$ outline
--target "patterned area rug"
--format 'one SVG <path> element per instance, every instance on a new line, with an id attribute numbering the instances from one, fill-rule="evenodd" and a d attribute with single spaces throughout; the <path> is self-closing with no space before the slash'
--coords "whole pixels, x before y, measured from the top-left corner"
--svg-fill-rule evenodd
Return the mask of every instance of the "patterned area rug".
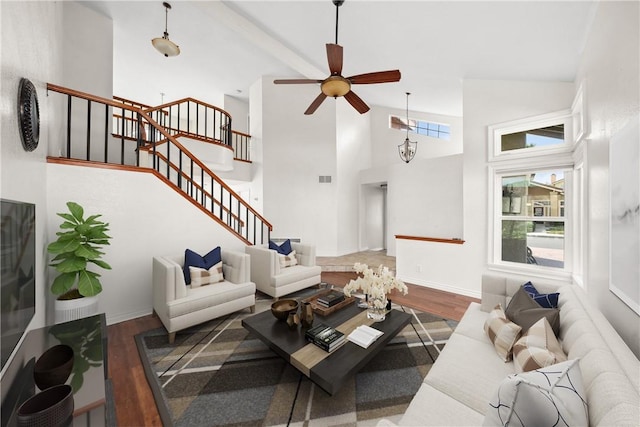
<path id="1" fill-rule="evenodd" d="M 174 344 L 169 345 L 164 327 L 136 335 L 138 349 L 164 425 L 189 426 L 339 425 L 344 426 L 375 425 L 380 418 L 394 418 L 404 412 L 458 322 L 394 305 L 396 309 L 403 310 L 413 314 L 413 321 L 354 377 L 348 380 L 335 396 L 329 395 L 277 355 L 258 339 L 242 327 L 241 320 L 252 314 L 245 310 L 194 327 L 177 334 Z M 269 309 L 272 299 L 257 300 L 256 312 Z"/>

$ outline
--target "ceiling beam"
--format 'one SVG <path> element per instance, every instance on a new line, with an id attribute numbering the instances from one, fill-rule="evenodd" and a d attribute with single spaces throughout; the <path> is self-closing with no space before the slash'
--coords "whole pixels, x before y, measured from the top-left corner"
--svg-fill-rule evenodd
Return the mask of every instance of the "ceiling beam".
<path id="1" fill-rule="evenodd" d="M 246 18 L 230 8 L 221 1 L 212 1 L 208 2 L 192 2 L 206 14 L 217 22 L 223 24 L 277 59 L 307 78 L 314 79 L 320 79 L 326 77 L 326 71 L 321 70 L 292 50 L 258 27 Z"/>

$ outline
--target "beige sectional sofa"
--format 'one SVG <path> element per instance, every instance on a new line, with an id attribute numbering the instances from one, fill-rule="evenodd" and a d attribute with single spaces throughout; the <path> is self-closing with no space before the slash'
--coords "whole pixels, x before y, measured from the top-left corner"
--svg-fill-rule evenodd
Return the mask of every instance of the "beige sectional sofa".
<path id="1" fill-rule="evenodd" d="M 157 256 L 153 258 L 153 308 L 167 330 L 169 337 L 169 342 L 173 342 L 176 332 L 212 319 L 247 308 L 253 311 L 255 307 L 255 284 L 250 281 L 250 259 L 248 255 L 241 252 L 222 249 L 221 252 L 224 281 L 209 285 L 192 288 L 186 284 L 183 271 L 184 255 L 177 255 Z"/>
<path id="2" fill-rule="evenodd" d="M 403 416 L 398 419 L 382 420 L 377 426 L 477 426 L 482 425 L 491 400 L 504 378 L 515 372 L 514 362 L 502 362 L 484 331 L 484 324 L 491 310 L 499 303 L 506 307 L 511 297 L 522 285 L 523 281 L 494 274 L 487 274 L 482 277 L 482 304 L 472 303 L 462 319 Z M 583 290 L 577 286 L 567 285 L 560 287 L 553 283 L 533 280 L 534 286 L 542 293 L 559 292 L 560 324 L 560 338 L 563 349 L 569 359 L 578 359 L 587 399 L 589 426 L 640 426 L 640 363 L 606 319 L 588 300 Z"/>
<path id="3" fill-rule="evenodd" d="M 277 252 L 264 246 L 245 246 L 245 252 L 251 256 L 251 280 L 255 283 L 258 290 L 272 297 L 276 298 L 319 284 L 321 280 L 321 267 L 316 265 L 316 259 L 315 246 L 291 241 L 291 247 L 296 253 L 297 265 L 286 267 L 281 267 Z"/>

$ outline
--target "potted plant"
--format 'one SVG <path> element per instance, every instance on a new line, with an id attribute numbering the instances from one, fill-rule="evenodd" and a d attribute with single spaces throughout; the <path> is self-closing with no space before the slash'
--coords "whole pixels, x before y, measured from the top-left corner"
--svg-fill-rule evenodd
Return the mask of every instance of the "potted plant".
<path id="1" fill-rule="evenodd" d="M 88 268 L 94 266 L 106 269 L 112 269 L 110 265 L 101 259 L 104 254 L 100 249 L 105 245 L 109 245 L 111 237 L 107 234 L 109 224 L 98 220 L 102 215 L 92 215 L 85 218 L 83 208 L 75 202 L 66 202 L 70 213 L 56 213 L 64 220 L 60 226 L 60 231 L 56 233 L 57 239 L 48 245 L 47 251 L 54 256 L 50 265 L 59 273 L 52 283 L 51 288 L 52 293 L 58 296 L 56 300 L 56 322 L 72 320 L 97 313 L 97 295 L 103 290 L 99 279 L 100 275 Z"/>

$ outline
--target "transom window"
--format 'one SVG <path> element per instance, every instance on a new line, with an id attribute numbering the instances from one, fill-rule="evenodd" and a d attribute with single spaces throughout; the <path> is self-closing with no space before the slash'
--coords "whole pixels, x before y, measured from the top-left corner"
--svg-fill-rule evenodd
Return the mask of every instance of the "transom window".
<path id="1" fill-rule="evenodd" d="M 559 112 L 497 125 L 489 126 L 489 137 L 491 141 L 488 161 L 515 159 L 525 159 L 537 156 L 545 156 L 557 154 L 570 153 L 573 148 L 571 137 L 573 131 L 571 111 L 567 110 Z"/>
<path id="2" fill-rule="evenodd" d="M 394 116 L 390 116 L 390 128 L 405 131 L 409 128 L 409 132 L 440 139 L 450 140 L 450 134 L 451 132 L 449 124 L 443 124 L 411 119 L 409 119 L 409 123 L 407 125 L 407 119 Z"/>

